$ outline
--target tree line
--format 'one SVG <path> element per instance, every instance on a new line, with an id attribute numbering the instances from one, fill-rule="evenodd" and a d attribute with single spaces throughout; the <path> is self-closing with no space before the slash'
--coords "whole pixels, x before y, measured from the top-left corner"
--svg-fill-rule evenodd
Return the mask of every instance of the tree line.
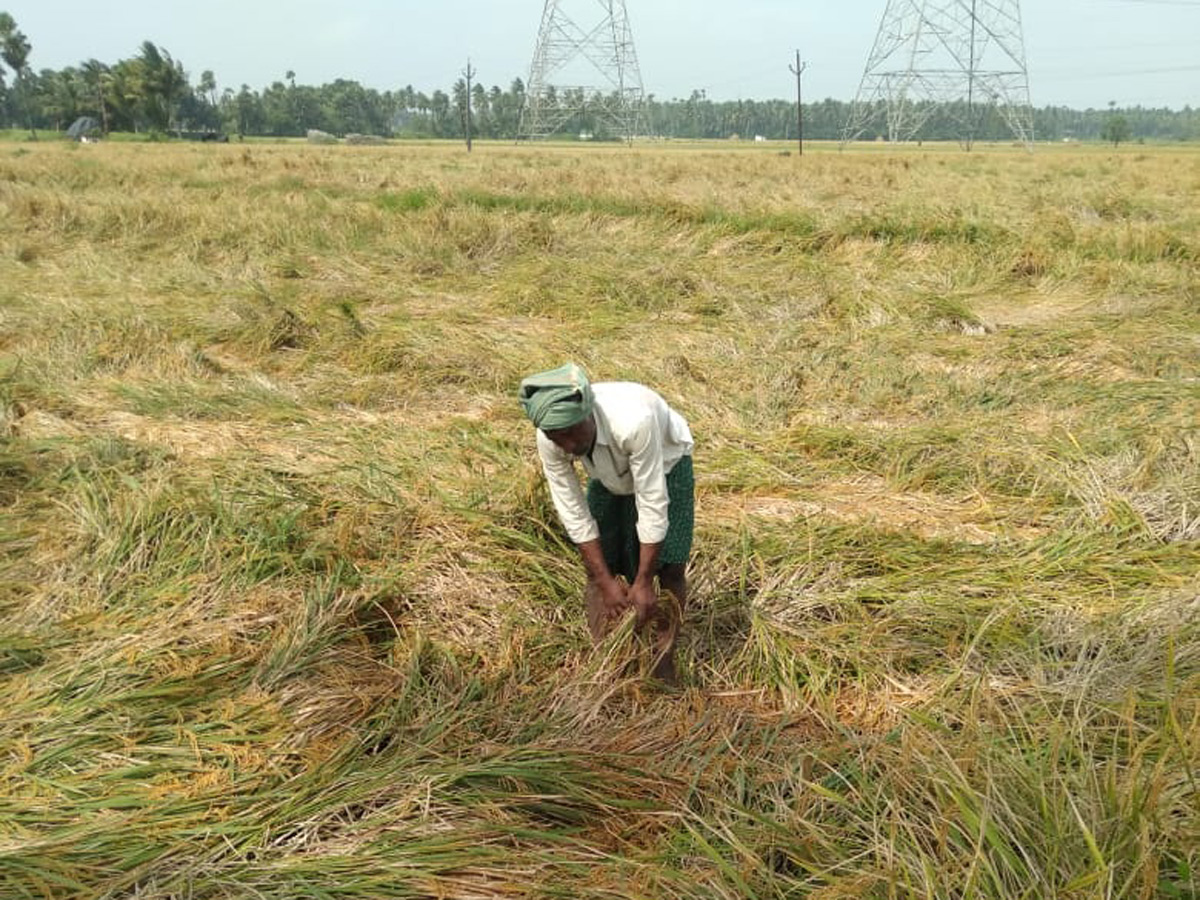
<path id="1" fill-rule="evenodd" d="M 298 84 L 293 70 L 265 88 L 219 86 L 214 72 L 206 69 L 193 81 L 182 63 L 165 48 L 145 40 L 133 56 L 110 63 L 92 59 L 59 70 L 31 67 L 32 46 L 10 15 L 0 11 L 0 127 L 63 131 L 80 116 L 94 117 L 103 132 L 219 132 L 242 136 L 302 136 L 312 128 L 336 135 L 355 133 L 401 138 L 457 138 L 465 136 L 467 107 L 470 102 L 473 134 L 479 138 L 516 139 L 525 98 L 525 83 L 517 77 L 505 88 L 474 83 L 469 94 L 462 78 L 445 90 L 421 91 L 411 86 L 381 91 L 344 78 L 322 85 Z M 665 138 L 712 139 L 748 138 L 795 139 L 797 126 L 795 102 L 785 100 L 714 100 L 698 89 L 685 98 L 647 98 L 640 133 Z M 1200 140 L 1200 109 L 1115 108 L 1106 109 L 1077 109 L 1055 106 L 1034 109 L 1034 133 L 1038 140 L 1105 140 L 1119 131 L 1124 140 Z M 852 104 L 829 98 L 803 106 L 805 137 L 816 140 L 839 140 Z M 955 139 L 964 114 L 959 104 L 942 104 L 934 110 L 922 132 L 925 140 Z M 564 137 L 587 135 L 599 140 L 617 138 L 585 111 L 566 123 Z M 977 122 L 976 140 L 1003 141 L 1012 138 L 1002 117 L 994 109 Z M 884 131 L 881 115 L 877 128 L 861 137 L 873 140 Z"/>

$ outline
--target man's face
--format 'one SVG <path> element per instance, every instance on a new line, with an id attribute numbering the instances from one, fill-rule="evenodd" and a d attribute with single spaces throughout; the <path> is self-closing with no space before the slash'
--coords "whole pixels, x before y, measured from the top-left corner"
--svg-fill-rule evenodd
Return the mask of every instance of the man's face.
<path id="1" fill-rule="evenodd" d="M 545 435 L 562 450 L 572 456 L 578 457 L 586 454 L 591 450 L 595 440 L 596 430 L 594 417 L 590 415 L 575 425 L 568 428 L 543 431 Z"/>

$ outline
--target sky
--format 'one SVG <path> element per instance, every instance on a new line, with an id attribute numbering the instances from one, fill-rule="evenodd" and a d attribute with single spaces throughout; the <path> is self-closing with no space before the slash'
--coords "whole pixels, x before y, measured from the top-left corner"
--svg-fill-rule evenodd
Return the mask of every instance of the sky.
<path id="1" fill-rule="evenodd" d="M 182 62 L 194 84 L 204 69 L 214 70 L 219 87 L 260 89 L 293 70 L 300 84 L 318 84 L 345 77 L 381 90 L 413 85 L 417 90 L 449 89 L 470 59 L 482 84 L 508 86 L 514 77 L 527 77 L 545 0 L 202 0 L 0 0 L 32 43 L 31 64 L 35 69 L 67 67 L 92 57 L 108 63 L 136 54 L 143 40 L 151 40 Z M 805 63 L 804 100 L 854 99 L 887 0 L 625 0 L 646 92 L 665 100 L 703 89 L 713 100 L 794 97 L 795 81 L 788 68 L 798 48 Z M 1033 105 L 1183 107 L 1200 105 L 1200 0 L 1026 0 L 1021 6 Z M 567 11 L 597 6 L 584 0 L 560 0 Z"/>

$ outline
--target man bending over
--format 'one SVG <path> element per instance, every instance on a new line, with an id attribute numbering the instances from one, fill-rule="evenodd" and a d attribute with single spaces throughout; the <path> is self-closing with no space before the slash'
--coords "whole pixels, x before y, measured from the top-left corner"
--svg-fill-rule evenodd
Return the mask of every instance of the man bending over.
<path id="1" fill-rule="evenodd" d="M 578 546 L 587 574 L 586 606 L 589 629 L 595 642 L 604 636 L 615 619 L 632 607 L 640 624 L 667 616 L 671 619 L 661 636 L 655 676 L 674 682 L 673 650 L 680 617 L 672 610 L 657 610 L 659 595 L 655 582 L 675 596 L 680 612 L 687 598 L 686 567 L 691 548 L 694 516 L 693 441 L 687 422 L 650 388 L 631 382 L 590 383 L 582 368 L 570 364 L 523 379 L 518 395 L 523 409 L 537 429 L 537 447 L 555 508 L 570 539 Z M 586 499 L 573 464 L 580 460 L 589 478 Z"/>

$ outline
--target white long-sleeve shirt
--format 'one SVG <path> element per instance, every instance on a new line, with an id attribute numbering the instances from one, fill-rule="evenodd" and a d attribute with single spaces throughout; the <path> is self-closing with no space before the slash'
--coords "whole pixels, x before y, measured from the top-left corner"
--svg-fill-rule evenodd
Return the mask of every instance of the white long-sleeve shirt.
<path id="1" fill-rule="evenodd" d="M 640 384 L 625 382 L 604 382 L 592 384 L 597 438 L 591 454 L 579 458 L 590 478 L 597 478 L 613 494 L 636 496 L 638 539 L 643 544 L 658 544 L 666 537 L 668 502 L 666 476 L 678 461 L 692 452 L 693 439 L 686 421 L 655 392 Z M 589 509 L 571 457 L 539 430 L 537 434 L 537 447 L 555 508 L 570 539 L 577 544 L 597 539 L 600 531 Z"/>

